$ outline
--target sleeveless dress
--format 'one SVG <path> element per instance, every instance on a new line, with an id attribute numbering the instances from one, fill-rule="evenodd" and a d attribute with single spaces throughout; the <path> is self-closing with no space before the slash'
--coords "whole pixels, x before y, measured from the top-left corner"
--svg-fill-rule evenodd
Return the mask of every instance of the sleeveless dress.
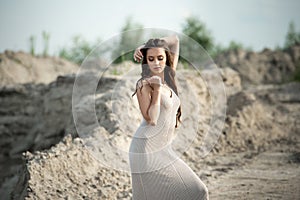
<path id="1" fill-rule="evenodd" d="M 208 199 L 208 190 L 201 180 L 183 160 L 179 158 L 172 148 L 171 144 L 174 137 L 175 126 L 176 122 L 176 114 L 180 103 L 180 99 L 170 87 L 169 90 L 172 92 L 168 94 L 161 93 L 161 98 L 160 113 L 156 126 L 149 125 L 144 119 L 133 136 L 129 150 L 129 159 L 131 172 L 132 190 L 133 200 L 197 200 Z"/>

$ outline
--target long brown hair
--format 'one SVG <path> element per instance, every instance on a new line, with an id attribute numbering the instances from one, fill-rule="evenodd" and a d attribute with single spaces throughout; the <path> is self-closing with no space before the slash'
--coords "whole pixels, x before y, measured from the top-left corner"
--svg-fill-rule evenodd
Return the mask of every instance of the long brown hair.
<path id="1" fill-rule="evenodd" d="M 148 65 L 147 60 L 147 53 L 148 49 L 153 48 L 161 48 L 165 49 L 166 57 L 166 66 L 164 70 L 164 79 L 169 87 L 175 92 L 178 97 L 178 92 L 175 80 L 175 72 L 173 69 L 173 55 L 171 54 L 166 41 L 164 40 L 159 39 L 155 38 L 156 39 L 152 39 L 148 40 L 144 47 L 141 50 L 144 59 L 142 61 L 142 71 L 141 75 L 142 77 L 137 81 L 136 85 L 136 89 L 132 96 L 132 97 L 136 94 L 139 82 L 151 76 L 150 74 L 151 72 Z M 177 111 L 176 118 L 176 123 L 175 128 L 179 127 L 178 126 L 178 123 L 182 121 L 180 120 L 181 116 L 181 105 L 180 105 Z M 142 89 L 143 85 L 140 87 L 140 91 Z"/>

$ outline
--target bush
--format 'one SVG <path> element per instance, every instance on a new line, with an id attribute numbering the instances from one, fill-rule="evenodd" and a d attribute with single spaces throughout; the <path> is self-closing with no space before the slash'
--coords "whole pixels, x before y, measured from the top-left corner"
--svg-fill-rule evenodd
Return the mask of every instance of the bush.
<path id="1" fill-rule="evenodd" d="M 285 37 L 285 41 L 284 48 L 287 48 L 296 44 L 300 44 L 300 33 L 295 31 L 297 30 L 296 29 L 293 21 L 291 21 L 289 25 L 287 33 Z"/>
<path id="2" fill-rule="evenodd" d="M 210 31 L 207 30 L 206 25 L 200 20 L 196 18 L 198 17 L 192 16 L 190 17 L 188 17 L 183 25 L 182 30 L 182 32 L 203 46 L 203 48 L 209 51 L 213 48 L 214 44 L 213 43 L 213 39 L 211 35 Z"/>
<path id="3" fill-rule="evenodd" d="M 117 47 L 112 53 L 112 57 L 117 59 L 114 60 L 114 64 L 117 64 L 122 62 L 126 60 L 130 60 L 133 61 L 133 55 L 135 48 L 136 50 L 137 45 L 142 43 L 143 34 L 143 30 L 132 32 L 126 32 L 135 29 L 142 29 L 143 27 L 142 25 L 136 22 L 133 22 L 132 17 L 128 17 L 126 20 L 125 25 L 122 27 L 121 32 L 123 32 L 120 39 L 119 44 L 118 42 Z M 132 51 L 128 52 L 124 52 L 124 49 L 132 49 Z"/>
<path id="4" fill-rule="evenodd" d="M 59 56 L 73 62 L 78 64 L 80 66 L 83 61 L 88 55 L 92 50 L 94 46 L 100 42 L 100 39 L 98 39 L 95 45 L 93 45 L 85 40 L 81 36 L 77 35 L 72 38 L 72 45 L 69 47 L 63 47 L 59 52 Z"/>

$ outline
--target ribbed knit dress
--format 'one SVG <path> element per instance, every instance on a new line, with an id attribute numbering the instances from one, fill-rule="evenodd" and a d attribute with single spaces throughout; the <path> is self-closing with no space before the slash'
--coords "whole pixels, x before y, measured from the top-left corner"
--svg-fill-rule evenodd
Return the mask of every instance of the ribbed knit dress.
<path id="1" fill-rule="evenodd" d="M 176 114 L 180 103 L 180 99 L 170 87 L 171 94 L 161 94 L 161 101 L 159 118 L 155 126 L 148 124 L 144 119 L 134 134 L 130 145 L 129 152 L 133 200 L 197 200 L 208 199 L 208 191 L 205 185 L 187 164 L 181 159 L 177 155 L 172 148 L 172 142 L 174 135 L 176 120 Z"/>

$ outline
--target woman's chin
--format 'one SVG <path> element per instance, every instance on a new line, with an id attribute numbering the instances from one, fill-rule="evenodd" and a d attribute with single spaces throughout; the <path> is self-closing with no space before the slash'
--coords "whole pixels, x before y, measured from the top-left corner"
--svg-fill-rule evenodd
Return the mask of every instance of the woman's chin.
<path id="1" fill-rule="evenodd" d="M 151 70 L 152 74 L 157 75 L 162 73 L 164 71 L 161 69 L 153 69 L 155 70 Z"/>

